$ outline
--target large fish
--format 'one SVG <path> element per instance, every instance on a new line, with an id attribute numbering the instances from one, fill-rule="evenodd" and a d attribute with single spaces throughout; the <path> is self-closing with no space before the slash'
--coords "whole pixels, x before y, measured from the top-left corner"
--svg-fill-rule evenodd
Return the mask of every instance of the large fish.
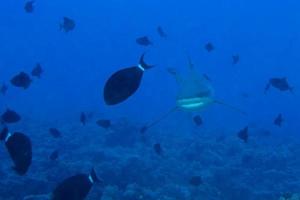
<path id="1" fill-rule="evenodd" d="M 8 124 L 12 123 L 16 123 L 20 121 L 21 120 L 21 116 L 15 111 L 10 109 L 8 109 L 1 115 L 0 122 L 3 123 Z"/>
<path id="2" fill-rule="evenodd" d="M 23 72 L 20 72 L 20 73 L 14 76 L 11 80 L 12 81 L 10 81 L 13 86 L 18 87 L 25 89 L 27 89 L 30 85 L 32 81 L 30 77 L 27 73 Z"/>
<path id="3" fill-rule="evenodd" d="M 106 83 L 104 87 L 104 95 L 103 93 L 105 103 L 108 105 L 115 105 L 120 103 L 126 100 L 136 92 L 140 85 L 145 70 L 152 68 L 154 66 L 147 65 L 144 61 L 144 55 L 146 54 L 143 54 L 140 59 L 140 61 L 138 65 L 119 70 L 110 76 Z"/>
<path id="4" fill-rule="evenodd" d="M 13 134 L 9 132 L 9 131 L 6 127 L 1 131 L 0 136 L 0 140 L 5 142 L 5 145 L 11 158 L 14 163 L 13 169 L 20 175 L 25 175 L 29 168 L 31 164 L 32 160 L 32 147 L 31 143 L 30 138 L 25 135 L 25 134 L 17 132 L 13 133 Z"/>
<path id="5" fill-rule="evenodd" d="M 291 87 L 287 80 L 287 78 L 283 77 L 285 78 L 271 78 L 267 84 L 265 88 L 265 93 L 269 90 L 271 86 L 279 90 L 280 91 L 289 91 L 293 93 L 293 87 Z"/>

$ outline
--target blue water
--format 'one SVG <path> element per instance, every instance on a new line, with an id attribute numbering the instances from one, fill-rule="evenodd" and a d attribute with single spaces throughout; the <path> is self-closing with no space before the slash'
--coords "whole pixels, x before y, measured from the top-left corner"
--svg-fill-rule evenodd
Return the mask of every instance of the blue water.
<path id="1" fill-rule="evenodd" d="M 50 193 L 56 185 L 64 179 L 77 173 L 87 173 L 91 167 L 95 167 L 97 172 L 104 180 L 105 184 L 94 186 L 87 199 L 129 199 L 194 200 L 198 199 L 227 200 L 243 199 L 250 200 L 278 200 L 283 193 L 300 193 L 299 124 L 300 113 L 299 99 L 300 27 L 300 2 L 295 0 L 251 1 L 194 1 L 157 1 L 118 0 L 102 1 L 88 0 L 84 1 L 56 0 L 48 1 L 36 0 L 34 13 L 24 12 L 25 1 L 1 1 L 0 24 L 0 84 L 6 83 L 8 87 L 7 95 L 0 95 L 0 114 L 8 108 L 16 110 L 23 118 L 20 122 L 9 126 L 10 130 L 25 132 L 33 141 L 33 163 L 26 176 L 20 177 L 11 170 L 11 162 L 4 147 L 0 151 L 0 199 L 23 199 L 26 195 Z M 211 79 L 217 98 L 246 112 L 246 116 L 219 105 L 212 105 L 199 113 L 175 112 L 154 127 L 142 139 L 137 129 L 167 112 L 176 105 L 177 82 L 167 72 L 166 68 L 173 67 L 183 72 L 188 68 L 187 53 L 190 55 L 199 74 L 206 73 Z M 138 64 L 139 56 L 146 51 L 145 61 L 156 66 L 145 73 L 140 87 L 136 93 L 126 101 L 116 106 L 105 106 L 102 93 L 105 82 L 111 74 L 120 69 Z M 13 87 L 9 80 L 20 71 L 30 72 L 38 61 L 44 69 L 41 79 L 34 78 L 30 87 L 26 90 Z M 277 91 L 274 87 L 264 95 L 265 84 L 273 77 L 287 77 L 295 93 Z M 75 30 L 67 33 L 58 30 L 64 16 L 74 19 L 76 23 Z M 237 132 L 249 125 L 249 144 L 244 144 L 237 136 Z M 147 47 L 139 46 L 135 41 L 140 36 L 148 36 L 155 45 Z M 47 130 L 53 126 L 63 131 L 63 139 L 52 139 Z M 111 119 L 113 128 L 106 130 L 96 125 L 97 119 Z M 202 176 L 203 184 L 197 187 L 189 185 L 189 178 L 197 174 Z M 152 147 L 155 142 L 161 142 L 166 156 L 162 157 L 155 154 Z M 86 126 L 82 126 L 79 121 L 80 112 L 93 113 Z M 197 113 L 205 120 L 203 126 L 197 128 L 191 119 Z M 49 160 L 49 154 L 55 149 L 60 149 L 61 155 L 55 163 Z M 281 129 L 272 122 L 279 113 L 283 113 L 284 121 Z M 160 37 L 155 29 L 160 25 L 169 36 L 165 39 Z M 209 53 L 203 47 L 208 42 L 212 42 L 216 49 Z M 240 55 L 240 63 L 232 66 L 232 57 L 235 53 Z"/>

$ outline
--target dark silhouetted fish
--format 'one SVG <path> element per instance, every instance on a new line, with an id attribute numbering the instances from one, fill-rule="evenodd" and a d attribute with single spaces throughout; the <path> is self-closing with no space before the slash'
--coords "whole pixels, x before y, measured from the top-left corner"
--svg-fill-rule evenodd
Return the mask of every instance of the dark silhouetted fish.
<path id="1" fill-rule="evenodd" d="M 57 150 L 55 150 L 50 154 L 49 159 L 53 161 L 57 160 L 59 156 L 59 151 Z"/>
<path id="2" fill-rule="evenodd" d="M 136 39 L 136 43 L 143 46 L 148 46 L 153 44 L 147 36 L 143 36 L 145 37 L 140 37 Z"/>
<path id="3" fill-rule="evenodd" d="M 103 119 L 99 120 L 96 122 L 98 126 L 103 127 L 101 128 L 107 129 L 111 127 L 111 121 L 106 119 Z"/>
<path id="4" fill-rule="evenodd" d="M 24 10 L 28 13 L 33 13 L 34 9 L 34 5 L 35 1 L 33 0 L 32 1 L 28 1 L 25 3 Z"/>
<path id="5" fill-rule="evenodd" d="M 287 80 L 287 78 L 271 78 L 265 88 L 265 93 L 269 90 L 271 86 L 281 91 L 288 91 L 293 92 L 293 89 L 289 84 Z"/>
<path id="6" fill-rule="evenodd" d="M 160 36 L 160 37 L 165 38 L 167 37 L 167 35 L 164 31 L 161 26 L 158 26 L 157 29 L 157 31 Z"/>
<path id="7" fill-rule="evenodd" d="M 32 147 L 30 139 L 25 135 L 22 133 L 16 132 L 12 134 L 7 128 L 5 128 L 1 131 L 0 136 L 0 140 L 5 142 L 5 145 L 14 164 L 13 169 L 20 175 L 25 175 L 29 168 L 31 164 L 32 160 Z"/>
<path id="8" fill-rule="evenodd" d="M 114 73 L 107 81 L 104 88 L 104 100 L 107 105 L 115 105 L 120 103 L 124 101 L 134 94 L 137 90 L 139 87 L 145 70 L 152 68 L 152 66 L 147 65 L 144 61 L 144 54 L 140 57 L 140 61 L 138 65 L 120 70 Z"/>
<path id="9" fill-rule="evenodd" d="M 213 51 L 215 49 L 213 44 L 209 42 L 209 44 L 208 42 L 205 46 L 205 49 L 209 52 Z"/>
<path id="10" fill-rule="evenodd" d="M 202 177 L 200 176 L 192 176 L 189 181 L 189 184 L 196 187 L 201 186 L 199 185 L 203 184 Z"/>
<path id="11" fill-rule="evenodd" d="M 70 18 L 66 17 L 65 18 L 64 16 L 63 21 L 60 25 L 60 30 L 62 30 L 67 33 L 68 32 L 72 31 L 74 30 L 76 25 L 74 20 Z"/>
<path id="12" fill-rule="evenodd" d="M 50 128 L 49 131 L 50 134 L 55 138 L 60 138 L 62 135 L 60 131 L 58 129 L 54 128 Z"/>
<path id="13" fill-rule="evenodd" d="M 52 197 L 51 200 L 84 200 L 88 194 L 90 190 L 95 183 L 100 182 L 93 168 L 91 172 L 88 176 L 88 174 L 78 174 L 68 178 L 63 181 L 56 187 L 52 193 Z M 97 197 L 100 198 L 101 200 L 101 197 Z"/>
<path id="14" fill-rule="evenodd" d="M 43 72 L 42 65 L 41 67 L 40 63 L 37 63 L 35 67 L 33 69 L 31 73 L 31 75 L 39 78 L 41 77 L 41 75 Z"/>
<path id="15" fill-rule="evenodd" d="M 13 110 L 7 109 L 1 116 L 1 122 L 9 124 L 10 123 L 16 123 L 20 121 L 21 120 L 21 116 L 16 112 Z"/>
<path id="16" fill-rule="evenodd" d="M 193 117 L 193 120 L 196 126 L 201 126 L 203 124 L 203 120 L 202 120 L 201 116 L 197 115 Z"/>
<path id="17" fill-rule="evenodd" d="M 238 64 L 240 60 L 240 56 L 238 55 L 233 55 L 232 58 L 232 64 L 234 65 Z"/>
<path id="18" fill-rule="evenodd" d="M 280 114 L 275 118 L 274 123 L 274 124 L 280 127 L 282 126 L 282 123 L 284 120 L 282 116 L 282 114 Z"/>
<path id="19" fill-rule="evenodd" d="M 245 142 L 246 144 L 248 141 L 248 136 L 249 138 L 248 131 L 248 127 L 245 127 L 245 128 L 238 132 L 238 134 L 237 134 L 239 138 Z"/>
<path id="20" fill-rule="evenodd" d="M 23 72 L 20 72 L 20 73 L 12 78 L 10 82 L 12 82 L 10 83 L 16 87 L 20 87 L 26 89 L 29 87 L 32 81 L 30 78 L 30 77 L 27 73 Z"/>
<path id="21" fill-rule="evenodd" d="M 82 125 L 86 125 L 86 122 L 87 118 L 85 113 L 83 112 L 81 112 L 80 117 L 80 123 L 81 121 Z"/>
<path id="22" fill-rule="evenodd" d="M 3 83 L 0 88 L 0 91 L 2 95 L 5 95 L 8 89 L 7 85 Z"/>
<path id="23" fill-rule="evenodd" d="M 163 153 L 163 151 L 160 143 L 156 143 L 156 145 L 155 143 L 153 147 L 155 152 L 157 155 L 162 155 Z"/>

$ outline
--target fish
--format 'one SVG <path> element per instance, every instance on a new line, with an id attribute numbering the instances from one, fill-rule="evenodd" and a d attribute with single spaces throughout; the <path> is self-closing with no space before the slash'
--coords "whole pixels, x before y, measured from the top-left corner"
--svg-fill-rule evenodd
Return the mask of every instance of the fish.
<path id="1" fill-rule="evenodd" d="M 284 120 L 282 116 L 282 114 L 280 114 L 275 118 L 274 123 L 274 124 L 280 127 L 282 126 L 282 123 Z"/>
<path id="2" fill-rule="evenodd" d="M 209 42 L 205 45 L 205 49 L 209 52 L 212 52 L 215 48 L 213 44 L 210 42 Z"/>
<path id="3" fill-rule="evenodd" d="M 199 185 L 203 184 L 202 177 L 197 175 L 196 176 L 192 176 L 189 181 L 189 184 L 196 187 L 201 186 Z"/>
<path id="4" fill-rule="evenodd" d="M 49 132 L 54 138 L 58 138 L 62 137 L 62 135 L 60 131 L 58 129 L 54 128 L 50 128 L 49 131 Z"/>
<path id="5" fill-rule="evenodd" d="M 248 134 L 248 126 L 238 132 L 237 135 L 238 137 L 246 143 L 248 142 L 249 135 Z"/>
<path id="6" fill-rule="evenodd" d="M 163 154 L 163 150 L 160 143 L 157 143 L 153 145 L 153 148 L 156 154 L 161 156 Z"/>
<path id="7" fill-rule="evenodd" d="M 4 127 L 0 134 L 0 141 L 4 141 L 9 154 L 14 164 L 13 169 L 17 174 L 22 176 L 26 174 L 32 162 L 32 146 L 30 138 L 24 134 L 19 132 L 11 133 L 9 131 L 7 127 Z"/>
<path id="8" fill-rule="evenodd" d="M 146 46 L 153 45 L 153 44 L 147 36 L 142 36 L 144 37 L 140 37 L 136 39 L 136 43 L 142 46 Z"/>
<path id="9" fill-rule="evenodd" d="M 202 120 L 201 116 L 197 115 L 193 117 L 193 120 L 196 126 L 201 126 L 203 124 L 203 120 Z"/>
<path id="10" fill-rule="evenodd" d="M 100 119 L 102 120 L 98 120 L 96 123 L 97 125 L 105 129 L 107 129 L 111 127 L 111 121 L 106 119 Z"/>
<path id="11" fill-rule="evenodd" d="M 158 26 L 157 29 L 157 31 L 160 37 L 165 38 L 167 37 L 167 35 L 164 31 L 161 26 Z"/>
<path id="12" fill-rule="evenodd" d="M 25 4 L 24 9 L 26 13 L 33 13 L 34 11 L 34 5 L 35 1 L 33 0 L 29 1 L 28 0 Z"/>
<path id="13" fill-rule="evenodd" d="M 232 58 L 232 64 L 234 65 L 238 64 L 240 60 L 240 56 L 237 54 L 238 55 L 233 55 Z"/>
<path id="14" fill-rule="evenodd" d="M 52 161 L 54 161 L 58 159 L 59 155 L 59 151 L 57 150 L 55 150 L 50 154 L 49 159 Z"/>
<path id="15" fill-rule="evenodd" d="M 293 93 L 293 87 L 290 86 L 288 82 L 286 77 L 282 77 L 284 78 L 271 78 L 267 84 L 265 88 L 265 93 L 269 90 L 271 86 L 279 90 L 280 91 L 284 92 L 285 91 L 289 91 Z"/>
<path id="16" fill-rule="evenodd" d="M 74 30 L 76 26 L 76 24 L 74 20 L 68 17 L 63 17 L 63 22 L 59 25 L 60 29 L 61 30 L 67 33 Z"/>
<path id="17" fill-rule="evenodd" d="M 104 87 L 103 94 L 104 100 L 107 106 L 108 105 L 116 105 L 122 103 L 135 93 L 140 86 L 143 75 L 145 71 L 153 67 L 154 66 L 148 65 L 144 62 L 144 58 L 145 54 L 142 54 L 138 65 L 122 69 L 112 74 L 106 82 Z"/>
<path id="18" fill-rule="evenodd" d="M 8 87 L 5 83 L 3 83 L 0 88 L 0 92 L 3 96 L 4 95 L 7 93 Z"/>
<path id="19" fill-rule="evenodd" d="M 35 67 L 33 69 L 31 73 L 31 75 L 35 77 L 40 78 L 42 73 L 43 73 L 43 71 L 42 67 L 40 63 L 37 63 Z"/>
<path id="20" fill-rule="evenodd" d="M 23 72 L 20 72 L 20 73 L 14 76 L 10 81 L 13 86 L 18 87 L 25 89 L 27 89 L 30 85 L 32 81 L 30 77 L 27 73 Z"/>
<path id="21" fill-rule="evenodd" d="M 67 178 L 57 185 L 51 195 L 51 200 L 84 200 L 88 194 L 94 184 L 100 182 L 98 178 L 94 169 L 92 169 L 90 173 L 91 174 L 78 174 Z M 97 198 L 101 199 L 101 196 Z"/>
<path id="22" fill-rule="evenodd" d="M 15 111 L 10 109 L 7 109 L 1 116 L 1 122 L 8 124 L 16 123 L 20 121 L 21 120 L 21 116 Z"/>
<path id="23" fill-rule="evenodd" d="M 80 121 L 82 125 L 86 125 L 86 122 L 87 118 L 85 113 L 83 112 L 81 112 L 80 117 Z"/>

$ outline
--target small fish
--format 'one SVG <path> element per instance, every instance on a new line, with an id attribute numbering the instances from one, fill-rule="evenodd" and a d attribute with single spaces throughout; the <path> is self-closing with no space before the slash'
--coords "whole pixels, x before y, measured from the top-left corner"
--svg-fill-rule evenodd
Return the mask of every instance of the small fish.
<path id="1" fill-rule="evenodd" d="M 31 73 L 31 75 L 36 77 L 40 78 L 42 73 L 43 73 L 43 71 L 42 67 L 40 63 L 37 63 L 35 67 L 33 69 Z"/>
<path id="2" fill-rule="evenodd" d="M 157 144 L 154 144 L 153 148 L 156 154 L 161 156 L 163 154 L 163 150 L 160 143 L 155 143 Z"/>
<path id="3" fill-rule="evenodd" d="M 209 52 L 211 52 L 215 49 L 213 44 L 209 42 L 205 45 L 205 49 Z"/>
<path id="4" fill-rule="evenodd" d="M 102 120 L 98 120 L 96 123 L 97 125 L 105 129 L 107 129 L 111 127 L 111 121 L 106 119 L 100 119 Z"/>
<path id="5" fill-rule="evenodd" d="M 147 36 L 143 36 L 145 37 L 140 37 L 136 39 L 136 43 L 143 46 L 148 46 L 153 44 Z"/>
<path id="6" fill-rule="evenodd" d="M 83 112 L 81 112 L 80 117 L 80 123 L 81 121 L 82 125 L 86 125 L 86 122 L 87 118 L 85 113 Z"/>
<path id="7" fill-rule="evenodd" d="M 203 124 L 203 120 L 202 120 L 201 116 L 197 115 L 193 117 L 193 120 L 196 126 L 201 126 Z"/>
<path id="8" fill-rule="evenodd" d="M 203 184 L 202 177 L 200 176 L 192 176 L 189 181 L 189 184 L 196 187 L 201 186 L 199 185 Z"/>
<path id="9" fill-rule="evenodd" d="M 282 123 L 284 120 L 282 116 L 282 114 L 280 114 L 275 118 L 274 123 L 274 124 L 280 127 L 282 126 Z"/>
<path id="10" fill-rule="evenodd" d="M 233 55 L 232 58 L 232 64 L 234 65 L 238 64 L 240 60 L 240 56 L 237 54 L 238 55 Z"/>
<path id="11" fill-rule="evenodd" d="M 3 96 L 4 95 L 6 94 L 8 89 L 7 85 L 3 83 L 0 88 L 0 92 Z"/>
<path id="12" fill-rule="evenodd" d="M 157 29 L 157 31 L 160 36 L 160 37 L 165 38 L 167 37 L 167 35 L 164 31 L 161 26 L 158 26 Z"/>
<path id="13" fill-rule="evenodd" d="M 13 169 L 18 175 L 25 175 L 27 172 L 31 164 L 32 160 L 32 146 L 30 138 L 25 135 L 25 134 L 18 132 L 13 133 L 13 134 L 9 132 L 8 128 L 5 127 L 1 132 L 0 135 L 0 140 L 5 142 L 5 145 L 12 160 L 14 164 Z"/>
<path id="14" fill-rule="evenodd" d="M 60 30 L 62 30 L 67 33 L 74 30 L 76 25 L 74 20 L 70 18 L 66 17 L 63 18 L 63 23 L 60 24 Z"/>
<path id="15" fill-rule="evenodd" d="M 11 123 L 16 123 L 20 121 L 21 120 L 21 116 L 16 112 L 14 110 L 8 109 L 1 115 L 1 121 L 4 123 L 10 124 Z"/>
<path id="16" fill-rule="evenodd" d="M 108 80 L 106 82 L 104 88 L 104 95 L 103 93 L 105 103 L 108 105 L 115 105 L 120 103 L 124 101 L 134 94 L 136 92 L 140 85 L 144 72 L 145 71 L 153 67 L 154 66 L 147 65 L 144 61 L 144 57 L 145 53 L 141 57 L 138 65 L 119 70 L 110 76 Z"/>
<path id="17" fill-rule="evenodd" d="M 248 126 L 238 132 L 238 134 L 237 134 L 239 138 L 245 142 L 246 144 L 248 141 L 248 136 L 249 138 L 248 131 Z"/>
<path id="18" fill-rule="evenodd" d="M 52 200 L 84 200 L 88 194 L 90 190 L 95 183 L 100 182 L 93 168 L 90 174 L 78 174 L 70 177 L 61 182 L 54 190 L 52 193 Z M 97 198 L 101 199 L 101 196 Z"/>
<path id="19" fill-rule="evenodd" d="M 52 161 L 54 161 L 58 159 L 59 155 L 59 151 L 57 150 L 55 150 L 50 154 L 49 159 Z"/>
<path id="20" fill-rule="evenodd" d="M 25 89 L 27 89 L 30 85 L 32 81 L 30 78 L 30 76 L 26 73 L 24 72 L 20 72 L 20 73 L 16 75 L 12 78 L 10 82 L 12 82 L 10 83 L 16 87 L 19 87 Z"/>
<path id="21" fill-rule="evenodd" d="M 58 129 L 54 128 L 50 128 L 49 131 L 50 134 L 55 138 L 60 138 L 62 135 L 60 131 Z"/>
<path id="22" fill-rule="evenodd" d="M 289 91 L 293 93 L 293 89 L 289 84 L 287 80 L 287 78 L 283 77 L 285 78 L 271 78 L 265 88 L 265 93 L 269 90 L 271 86 L 279 90 L 280 91 Z"/>
<path id="23" fill-rule="evenodd" d="M 213 80 L 206 74 L 202 74 L 205 79 L 210 82 Z"/>
<path id="24" fill-rule="evenodd" d="M 25 3 L 24 10 L 28 13 L 33 13 L 34 11 L 34 5 L 35 1 L 33 0 L 32 1 L 28 1 Z"/>

